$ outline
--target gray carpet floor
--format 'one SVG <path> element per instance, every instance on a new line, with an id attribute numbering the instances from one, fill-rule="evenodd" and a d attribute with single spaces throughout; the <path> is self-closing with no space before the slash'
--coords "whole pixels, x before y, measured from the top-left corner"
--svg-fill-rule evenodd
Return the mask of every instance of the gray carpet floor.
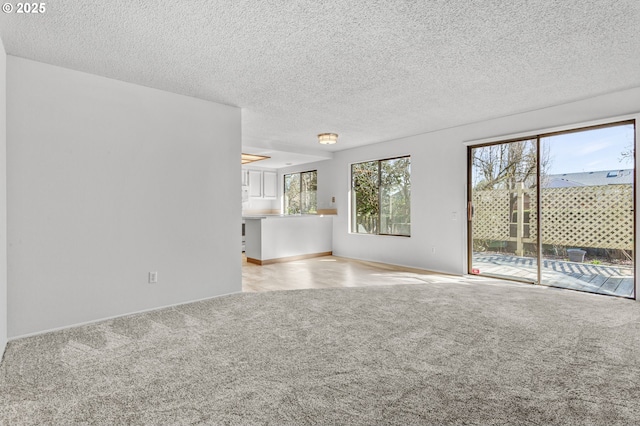
<path id="1" fill-rule="evenodd" d="M 640 424 L 640 302 L 547 288 L 488 281 L 480 284 L 446 282 L 416 285 L 288 291 L 233 295 L 9 342 L 0 371 L 0 423 L 5 424 L 367 424 Z"/>

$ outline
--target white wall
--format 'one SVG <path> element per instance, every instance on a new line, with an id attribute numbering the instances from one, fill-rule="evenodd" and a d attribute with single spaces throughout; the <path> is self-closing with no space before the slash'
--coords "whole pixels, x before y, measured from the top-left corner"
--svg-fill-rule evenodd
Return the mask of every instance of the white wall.
<path id="1" fill-rule="evenodd" d="M 426 134 L 385 143 L 373 145 L 366 148 L 343 151 L 335 154 L 333 164 L 334 185 L 338 203 L 338 214 L 334 223 L 334 255 L 369 260 L 446 272 L 461 273 L 463 236 L 465 195 L 466 176 L 465 147 L 451 137 L 431 139 Z M 383 236 L 349 233 L 350 163 L 395 157 L 411 154 L 411 237 Z M 452 220 L 455 211 L 456 220 Z"/>
<path id="2" fill-rule="evenodd" d="M 338 215 L 334 220 L 334 255 L 389 263 L 457 274 L 466 273 L 466 178 L 467 170 L 465 141 L 532 132 L 568 125 L 579 126 L 583 123 L 640 112 L 640 88 L 639 88 L 554 107 L 406 138 L 335 153 L 334 158 L 325 169 L 324 173 L 333 177 L 330 192 L 336 194 Z M 349 234 L 349 164 L 356 162 L 406 155 L 411 155 L 412 167 L 412 230 L 410 238 L 353 234 Z"/>
<path id="3" fill-rule="evenodd" d="M 6 194 L 6 58 L 6 54 L 1 39 L 0 42 L 0 359 L 1 359 L 5 349 L 7 341 L 7 237 L 7 224 L 6 209 L 7 205 Z"/>
<path id="4" fill-rule="evenodd" d="M 230 107 L 14 57 L 7 56 L 7 100 L 8 258 L 9 266 L 8 309 L 8 332 L 9 338 L 148 309 L 241 291 L 240 193 L 239 188 L 241 140 L 240 109 Z M 147 284 L 148 271 L 159 271 L 159 284 Z"/>

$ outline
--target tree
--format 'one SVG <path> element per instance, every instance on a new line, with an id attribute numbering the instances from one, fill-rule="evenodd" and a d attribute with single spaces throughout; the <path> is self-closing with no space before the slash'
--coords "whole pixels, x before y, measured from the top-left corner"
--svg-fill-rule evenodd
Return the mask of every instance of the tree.
<path id="1" fill-rule="evenodd" d="M 485 146 L 472 149 L 473 179 L 474 190 L 504 189 L 514 190 L 520 181 L 527 187 L 536 187 L 537 162 L 536 139 Z M 540 156 L 541 176 L 546 176 L 546 171 L 550 165 L 549 145 L 543 147 L 543 151 Z"/>
<path id="2" fill-rule="evenodd" d="M 288 174 L 284 175 L 284 210 L 285 214 L 312 214 L 317 212 L 317 171 L 312 171 Z"/>
<path id="3" fill-rule="evenodd" d="M 284 198 L 285 214 L 297 214 L 301 213 L 300 180 L 300 173 L 295 173 L 293 174 L 285 175 L 284 182 Z"/>
<path id="4" fill-rule="evenodd" d="M 410 157 L 403 157 L 393 159 L 360 163 L 352 165 L 353 227 L 355 232 L 393 234 L 399 233 L 408 235 L 410 223 Z"/>
<path id="5" fill-rule="evenodd" d="M 624 162 L 632 164 L 635 158 L 635 151 L 634 147 L 632 143 L 631 143 L 621 152 L 621 156 L 619 159 L 620 162 Z"/>
<path id="6" fill-rule="evenodd" d="M 376 161 L 352 164 L 352 174 L 353 206 L 355 214 L 355 220 L 354 225 L 356 232 L 360 232 L 360 227 L 364 228 L 366 233 L 378 233 L 378 227 L 379 208 L 378 197 L 378 162 Z"/>
<path id="7" fill-rule="evenodd" d="M 548 144 L 541 144 L 542 152 L 538 155 L 537 148 L 538 144 L 536 139 L 526 140 L 479 147 L 472 150 L 472 183 L 473 191 L 478 191 L 507 190 L 506 194 L 498 195 L 508 197 L 509 205 L 509 216 L 502 219 L 509 223 L 509 236 L 514 237 L 529 237 L 529 224 L 531 219 L 530 204 L 532 195 L 530 191 L 521 192 L 517 190 L 521 184 L 523 189 L 535 188 L 537 184 L 538 161 L 540 161 L 540 178 L 544 183 L 550 163 L 550 150 Z M 523 253 L 521 246 L 516 253 Z M 518 223 L 524 224 L 522 228 L 517 227 Z M 474 244 L 479 243 L 475 239 Z"/>
<path id="8" fill-rule="evenodd" d="M 381 232 L 388 234 L 398 234 L 409 235 L 410 216 L 410 192 L 411 188 L 410 173 L 410 158 L 408 157 L 380 161 L 380 176 L 381 180 L 380 185 Z"/>

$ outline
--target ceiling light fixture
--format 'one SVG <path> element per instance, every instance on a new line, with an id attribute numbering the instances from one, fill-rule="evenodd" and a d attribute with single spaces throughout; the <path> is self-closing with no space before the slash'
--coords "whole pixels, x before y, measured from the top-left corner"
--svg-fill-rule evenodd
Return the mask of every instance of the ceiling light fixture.
<path id="1" fill-rule="evenodd" d="M 318 142 L 321 144 L 325 145 L 334 144 L 337 142 L 338 134 L 334 133 L 320 133 L 322 134 L 318 134 Z"/>
<path id="2" fill-rule="evenodd" d="M 241 164 L 245 164 L 257 161 L 265 160 L 271 158 L 268 156 L 256 155 L 252 154 L 248 154 L 242 153 L 241 162 Z"/>

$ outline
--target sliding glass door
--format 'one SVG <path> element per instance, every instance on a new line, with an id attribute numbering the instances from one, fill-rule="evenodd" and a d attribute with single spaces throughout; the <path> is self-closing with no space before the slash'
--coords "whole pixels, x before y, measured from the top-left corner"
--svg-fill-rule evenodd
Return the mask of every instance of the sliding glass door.
<path id="1" fill-rule="evenodd" d="M 523 140 L 509 141 L 469 148 L 469 273 L 486 275 L 590 292 L 634 298 L 634 245 L 635 125 L 633 121 L 540 136 Z"/>
<path id="2" fill-rule="evenodd" d="M 634 297 L 634 212 L 634 124 L 627 124 L 552 135 L 540 138 L 540 146 L 547 159 L 541 165 L 541 201 L 540 208 L 541 220 L 542 258 L 541 283 L 590 292 L 630 297 Z"/>
<path id="3" fill-rule="evenodd" d="M 473 214 L 471 247 L 472 251 L 470 272 L 474 273 L 513 278 L 533 282 L 537 281 L 537 241 L 535 232 L 531 233 L 531 201 L 536 199 L 537 165 L 537 139 L 525 140 L 471 148 L 470 198 L 472 206 L 470 210 Z"/>

